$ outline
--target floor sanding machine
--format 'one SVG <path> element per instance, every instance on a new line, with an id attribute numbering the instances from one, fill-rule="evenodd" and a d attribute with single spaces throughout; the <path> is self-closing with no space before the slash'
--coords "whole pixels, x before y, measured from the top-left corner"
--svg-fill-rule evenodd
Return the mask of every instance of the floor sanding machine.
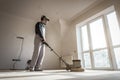
<path id="1" fill-rule="evenodd" d="M 52 52 L 58 57 L 59 57 L 60 60 L 65 64 L 66 68 L 67 71 L 76 72 L 83 72 L 84 70 L 85 69 L 81 68 L 81 61 L 79 60 L 73 60 L 73 65 L 68 64 L 59 54 L 58 56 L 58 52 L 57 54 L 53 49 L 54 48 L 50 48 L 52 47 L 46 42 L 43 42 L 43 44 L 44 44 L 48 47 L 49 47 Z"/>

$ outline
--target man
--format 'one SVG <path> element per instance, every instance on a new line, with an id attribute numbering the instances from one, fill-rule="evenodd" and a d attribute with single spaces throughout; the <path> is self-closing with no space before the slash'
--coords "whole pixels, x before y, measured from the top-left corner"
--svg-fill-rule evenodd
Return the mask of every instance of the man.
<path id="1" fill-rule="evenodd" d="M 46 46 L 42 43 L 45 42 L 45 26 L 49 20 L 46 16 L 42 15 L 44 16 L 41 16 L 41 21 L 36 23 L 35 28 L 35 34 L 36 32 L 34 43 L 34 50 L 32 58 L 30 65 L 30 66 L 29 70 L 32 71 L 42 71 L 42 69 L 41 68 L 44 56 L 45 47 Z"/>

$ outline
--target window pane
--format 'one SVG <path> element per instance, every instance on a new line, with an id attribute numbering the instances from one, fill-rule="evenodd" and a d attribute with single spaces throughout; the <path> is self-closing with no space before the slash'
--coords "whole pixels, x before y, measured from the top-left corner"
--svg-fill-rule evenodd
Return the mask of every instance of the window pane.
<path id="1" fill-rule="evenodd" d="M 113 45 L 117 45 L 120 44 L 120 30 L 117 19 L 116 14 L 114 11 L 113 13 L 111 13 L 107 15 L 108 23 L 109 27 L 112 40 Z"/>
<path id="2" fill-rule="evenodd" d="M 108 55 L 108 51 L 106 50 L 102 50 L 98 51 L 95 51 L 93 52 L 94 56 L 95 67 L 110 67 L 109 59 Z"/>
<path id="3" fill-rule="evenodd" d="M 118 68 L 120 69 L 120 48 L 115 48 L 114 51 L 115 52 L 115 56 Z"/>
<path id="4" fill-rule="evenodd" d="M 102 19 L 99 19 L 91 23 L 90 24 L 90 29 L 92 42 L 93 49 L 103 48 L 106 47 L 105 34 L 104 35 L 103 23 Z"/>
<path id="5" fill-rule="evenodd" d="M 91 64 L 90 57 L 90 53 L 84 53 L 84 58 L 85 68 L 91 68 Z"/>
<path id="6" fill-rule="evenodd" d="M 82 41 L 83 51 L 89 50 L 88 37 L 87 30 L 87 26 L 83 26 L 81 29 L 82 33 Z"/>

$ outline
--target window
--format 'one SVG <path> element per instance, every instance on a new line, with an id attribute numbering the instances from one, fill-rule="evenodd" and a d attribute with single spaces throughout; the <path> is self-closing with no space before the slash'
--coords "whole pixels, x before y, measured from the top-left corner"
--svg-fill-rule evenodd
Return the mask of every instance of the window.
<path id="1" fill-rule="evenodd" d="M 108 55 L 106 42 L 105 37 L 104 28 L 103 23 L 103 19 L 101 18 L 99 19 L 98 19 L 90 23 L 90 27 L 91 37 L 92 45 L 92 49 L 93 53 L 92 51 L 94 58 L 94 65 L 95 63 L 94 67 L 96 68 L 101 67 L 110 67 L 109 59 Z M 97 50 L 95 49 L 101 49 L 99 50 L 95 51 Z"/>
<path id="2" fill-rule="evenodd" d="M 114 67 L 110 66 L 114 64 L 112 62 L 116 63 L 117 66 L 119 70 L 120 68 L 120 26 L 119 26 L 116 14 L 116 12 L 114 11 L 107 14 L 104 14 L 97 18 L 93 20 L 89 21 L 83 26 L 79 26 L 80 28 L 81 38 L 80 36 L 81 40 L 81 44 L 82 50 L 81 52 L 83 56 L 83 58 L 82 58 L 84 62 L 82 63 L 84 63 L 84 67 L 86 68 L 99 69 L 110 69 Z M 111 61 L 114 59 L 110 59 L 113 58 L 117 61 Z M 116 56 L 111 56 L 111 54 L 113 54 Z"/>
<path id="3" fill-rule="evenodd" d="M 82 51 L 84 59 L 85 63 L 84 61 L 85 66 L 84 64 L 85 68 L 91 68 L 91 63 L 90 59 L 91 61 L 90 56 L 89 49 L 88 36 L 87 25 L 83 26 L 81 28 L 81 37 L 82 41 L 81 39 L 82 43 L 81 41 L 82 45 L 82 49 L 83 53 Z"/>
<path id="4" fill-rule="evenodd" d="M 116 45 L 120 45 L 120 27 L 119 27 L 117 19 L 116 14 L 117 13 L 113 12 L 109 14 L 108 13 L 107 17 L 109 28 L 112 41 L 113 46 Z"/>
<path id="5" fill-rule="evenodd" d="M 105 34 L 104 35 L 103 23 L 102 18 L 99 19 L 91 23 L 90 24 L 90 29 L 91 35 L 92 43 L 93 51 L 94 49 L 105 48 L 106 47 Z"/>
<path id="6" fill-rule="evenodd" d="M 120 70 L 120 47 L 118 48 L 116 48 L 114 49 L 116 62 L 117 62 L 117 66 Z"/>
<path id="7" fill-rule="evenodd" d="M 89 50 L 88 38 L 87 27 L 86 25 L 81 28 L 82 35 L 82 39 L 83 51 L 85 51 Z"/>
<path id="8" fill-rule="evenodd" d="M 115 12 L 111 12 L 113 13 L 109 13 L 107 16 L 107 18 L 109 29 L 110 34 L 111 36 L 111 41 L 112 39 L 111 43 L 113 44 L 111 44 L 114 51 L 116 61 L 118 69 L 120 69 L 120 26 L 118 24 L 117 17 Z"/>
<path id="9" fill-rule="evenodd" d="M 91 63 L 90 59 L 91 61 L 90 57 L 90 53 L 84 53 L 84 57 L 85 65 L 84 64 L 85 68 L 91 68 Z"/>
<path id="10" fill-rule="evenodd" d="M 108 51 L 106 49 L 104 50 L 95 51 L 93 52 L 94 56 L 95 66 L 96 68 L 103 67 L 110 67 L 109 59 L 108 55 Z"/>

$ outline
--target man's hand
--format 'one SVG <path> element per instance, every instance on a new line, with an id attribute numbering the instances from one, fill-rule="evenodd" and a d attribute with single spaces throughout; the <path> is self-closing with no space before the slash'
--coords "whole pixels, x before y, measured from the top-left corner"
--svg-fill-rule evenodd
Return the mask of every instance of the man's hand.
<path id="1" fill-rule="evenodd" d="M 46 41 L 41 41 L 44 43 L 46 43 Z"/>
<path id="2" fill-rule="evenodd" d="M 49 46 L 46 41 L 41 42 L 47 46 Z"/>
<path id="3" fill-rule="evenodd" d="M 42 39 L 44 38 L 40 38 L 40 39 L 42 42 L 46 40 Z"/>

